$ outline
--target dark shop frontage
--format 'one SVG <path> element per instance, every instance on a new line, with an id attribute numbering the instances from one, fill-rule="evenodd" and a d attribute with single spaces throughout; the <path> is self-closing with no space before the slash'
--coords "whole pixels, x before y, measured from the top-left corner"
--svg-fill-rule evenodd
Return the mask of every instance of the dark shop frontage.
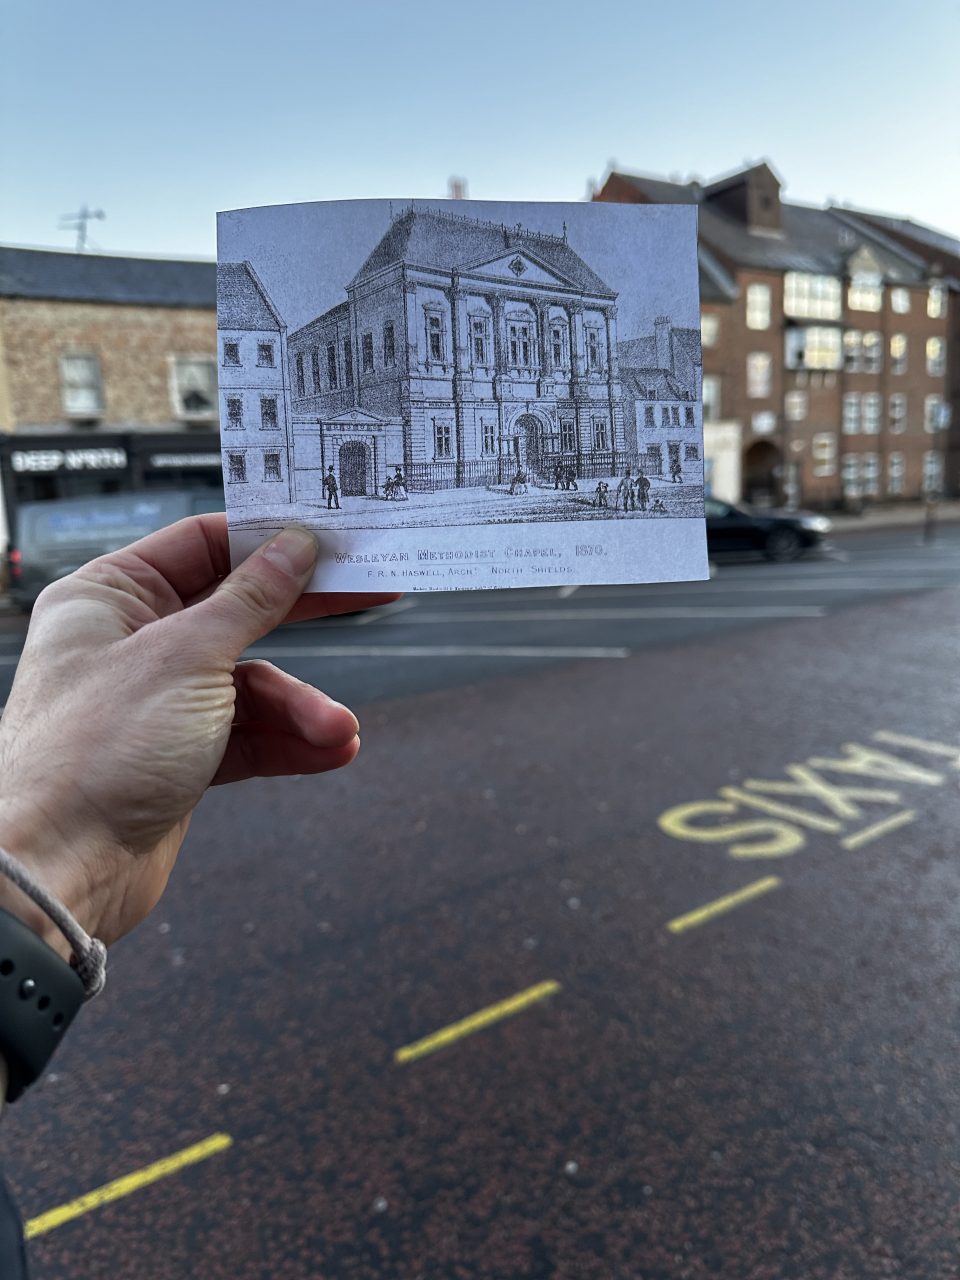
<path id="1" fill-rule="evenodd" d="M 25 503 L 126 493 L 193 490 L 222 491 L 222 469 L 218 432 L 136 432 L 83 432 L 13 435 L 0 442 L 0 473 L 9 540 L 16 544 L 18 510 Z"/>

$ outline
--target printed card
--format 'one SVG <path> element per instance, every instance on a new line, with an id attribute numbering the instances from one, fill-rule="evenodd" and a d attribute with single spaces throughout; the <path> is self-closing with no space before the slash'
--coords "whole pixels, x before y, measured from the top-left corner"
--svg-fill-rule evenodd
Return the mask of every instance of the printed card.
<path id="1" fill-rule="evenodd" d="M 319 536 L 321 559 L 311 591 L 439 590 L 692 580 L 707 578 L 696 211 L 688 206 L 365 200 L 276 206 L 218 215 L 218 317 L 221 438 L 232 551 L 237 562 L 283 525 L 303 524 Z"/>

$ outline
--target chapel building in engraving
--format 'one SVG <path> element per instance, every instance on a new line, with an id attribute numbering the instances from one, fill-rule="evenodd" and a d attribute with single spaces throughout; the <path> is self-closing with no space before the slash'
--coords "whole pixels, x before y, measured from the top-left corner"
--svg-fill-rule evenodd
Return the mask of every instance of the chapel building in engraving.
<path id="1" fill-rule="evenodd" d="M 333 467 L 342 495 L 376 495 L 399 467 L 410 491 L 503 484 L 521 470 L 532 480 L 552 484 L 559 464 L 582 477 L 609 475 L 637 455 L 637 440 L 625 438 L 618 356 L 616 294 L 569 245 L 567 236 L 542 233 L 414 206 L 399 214 L 346 288 L 347 299 L 288 336 L 287 351 L 296 498 L 320 493 L 320 477 Z"/>

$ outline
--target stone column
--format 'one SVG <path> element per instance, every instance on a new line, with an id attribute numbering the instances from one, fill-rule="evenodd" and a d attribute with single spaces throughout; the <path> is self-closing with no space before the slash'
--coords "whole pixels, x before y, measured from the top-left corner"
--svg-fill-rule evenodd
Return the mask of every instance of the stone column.
<path id="1" fill-rule="evenodd" d="M 616 475 L 618 431 L 622 424 L 622 416 L 620 403 L 619 362 L 617 348 L 617 323 L 616 308 L 612 306 L 604 308 L 605 330 L 607 353 L 606 365 L 610 432 L 611 462 L 612 473 Z"/>
<path id="2" fill-rule="evenodd" d="M 463 355 L 461 319 L 465 319 L 465 297 L 459 286 L 459 278 L 454 274 L 451 287 L 446 293 L 450 307 L 451 349 L 453 370 L 452 375 L 452 390 L 454 413 L 455 456 L 456 460 L 455 483 L 456 487 L 464 487 L 463 375 L 462 371 Z"/>

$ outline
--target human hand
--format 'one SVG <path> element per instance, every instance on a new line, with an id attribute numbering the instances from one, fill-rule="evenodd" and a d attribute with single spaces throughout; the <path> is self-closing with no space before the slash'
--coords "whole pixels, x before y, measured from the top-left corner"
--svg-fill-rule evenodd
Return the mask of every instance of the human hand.
<path id="1" fill-rule="evenodd" d="M 264 661 L 237 662 L 245 649 L 280 623 L 353 611 L 392 601 L 396 595 L 301 595 L 317 561 L 317 542 L 301 528 L 283 531 L 230 574 L 225 516 L 209 514 L 182 521 L 121 550 L 100 558 L 48 587 L 37 601 L 11 693 L 0 723 L 0 842 L 73 912 L 87 932 L 110 944 L 143 920 L 162 895 L 194 809 L 208 785 L 256 776 L 317 773 L 350 764 L 359 749 L 358 721 L 347 708 Z M 65 956 L 70 950 L 57 931 L 20 892 L 0 878 L 0 904 L 14 910 Z"/>

